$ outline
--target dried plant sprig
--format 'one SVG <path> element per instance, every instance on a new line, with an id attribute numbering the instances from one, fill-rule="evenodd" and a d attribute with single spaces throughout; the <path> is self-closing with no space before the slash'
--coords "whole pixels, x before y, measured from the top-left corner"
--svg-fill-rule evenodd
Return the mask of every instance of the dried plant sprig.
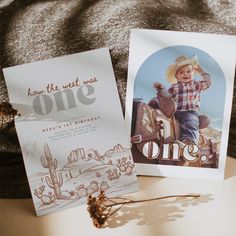
<path id="1" fill-rule="evenodd" d="M 19 114 L 18 114 L 17 110 L 13 108 L 11 104 L 8 102 L 3 102 L 1 103 L 0 104 L 0 130 L 14 126 L 14 117 L 17 115 L 21 115 Z"/>
<path id="2" fill-rule="evenodd" d="M 137 200 L 133 200 L 125 198 L 110 198 L 106 197 L 104 191 L 101 191 L 97 197 L 93 197 L 89 194 L 87 204 L 87 209 L 90 215 L 90 218 L 92 218 L 94 226 L 98 228 L 101 228 L 106 222 L 108 218 L 109 217 L 116 212 L 122 207 L 127 204 L 136 203 L 146 202 L 165 199 L 170 198 L 177 198 L 181 197 L 182 198 L 187 198 L 189 197 L 196 198 L 201 196 L 198 194 L 175 195 L 170 195 L 161 197 L 146 199 Z M 115 206 L 120 206 L 114 210 L 111 208 Z"/>

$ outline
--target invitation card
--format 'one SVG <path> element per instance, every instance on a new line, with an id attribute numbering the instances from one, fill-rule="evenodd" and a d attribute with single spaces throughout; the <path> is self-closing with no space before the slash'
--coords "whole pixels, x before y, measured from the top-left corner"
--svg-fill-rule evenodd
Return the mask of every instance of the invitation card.
<path id="1" fill-rule="evenodd" d="M 9 93 L 10 101 L 14 108 L 18 110 L 19 115 L 15 119 L 15 123 L 33 199 L 37 215 L 43 215 L 67 208 L 77 206 L 87 201 L 87 196 L 91 194 L 98 194 L 99 191 L 104 190 L 108 196 L 115 196 L 137 191 L 137 179 L 130 148 L 130 144 L 124 121 L 108 48 L 104 48 L 95 50 L 12 67 L 3 70 Z"/>

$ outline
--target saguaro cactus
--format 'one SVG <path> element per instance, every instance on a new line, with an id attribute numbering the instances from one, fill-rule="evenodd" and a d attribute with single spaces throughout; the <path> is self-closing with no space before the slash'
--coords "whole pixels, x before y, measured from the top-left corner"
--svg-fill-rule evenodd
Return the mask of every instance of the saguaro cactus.
<path id="1" fill-rule="evenodd" d="M 60 172 L 56 173 L 57 164 L 57 160 L 55 158 L 53 161 L 52 156 L 49 147 L 47 143 L 45 143 L 44 146 L 44 156 L 41 157 L 41 162 L 44 168 L 48 168 L 49 170 L 50 177 L 48 176 L 45 177 L 46 182 L 48 186 L 54 190 L 54 193 L 57 199 L 61 197 L 61 192 L 60 187 L 62 186 L 63 182 L 63 178 L 61 173 Z"/>

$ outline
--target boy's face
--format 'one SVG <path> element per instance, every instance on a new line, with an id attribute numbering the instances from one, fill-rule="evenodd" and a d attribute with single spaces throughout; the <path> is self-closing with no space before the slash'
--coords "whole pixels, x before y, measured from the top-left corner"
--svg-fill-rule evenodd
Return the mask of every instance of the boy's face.
<path id="1" fill-rule="evenodd" d="M 177 70 L 175 77 L 176 77 L 178 82 L 191 82 L 193 79 L 193 67 L 190 65 L 186 65 L 182 67 Z"/>

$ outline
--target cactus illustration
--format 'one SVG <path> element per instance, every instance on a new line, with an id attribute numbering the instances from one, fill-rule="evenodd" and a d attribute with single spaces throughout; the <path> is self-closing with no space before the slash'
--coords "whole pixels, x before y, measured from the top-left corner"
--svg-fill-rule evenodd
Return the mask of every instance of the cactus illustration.
<path id="1" fill-rule="evenodd" d="M 38 197 L 41 200 L 42 204 L 46 205 L 50 205 L 51 203 L 55 201 L 55 197 L 52 192 L 49 192 L 48 195 L 43 193 L 45 189 L 45 186 L 43 185 L 42 184 L 39 188 L 35 189 L 34 190 L 34 195 Z"/>
<path id="2" fill-rule="evenodd" d="M 109 180 L 118 179 L 121 175 L 120 171 L 119 174 L 117 170 L 117 169 L 112 170 L 110 169 L 107 171 L 106 172 L 108 175 L 107 176 Z"/>
<path id="3" fill-rule="evenodd" d="M 62 186 L 63 182 L 63 178 L 61 173 L 59 171 L 57 174 L 56 170 L 57 166 L 57 161 L 55 158 L 53 161 L 52 156 L 49 147 L 47 143 L 45 143 L 44 146 L 44 156 L 41 157 L 41 162 L 43 167 L 49 169 L 49 173 L 50 177 L 48 176 L 45 177 L 46 182 L 48 186 L 54 190 L 54 194 L 57 199 L 59 199 L 62 197 L 60 187 Z"/>
<path id="4" fill-rule="evenodd" d="M 134 167 L 134 163 L 133 165 L 130 161 L 127 161 L 127 157 L 123 157 L 122 159 L 118 159 L 117 162 L 117 166 L 121 172 L 123 172 L 127 175 L 133 174 L 132 173 L 132 171 Z"/>

